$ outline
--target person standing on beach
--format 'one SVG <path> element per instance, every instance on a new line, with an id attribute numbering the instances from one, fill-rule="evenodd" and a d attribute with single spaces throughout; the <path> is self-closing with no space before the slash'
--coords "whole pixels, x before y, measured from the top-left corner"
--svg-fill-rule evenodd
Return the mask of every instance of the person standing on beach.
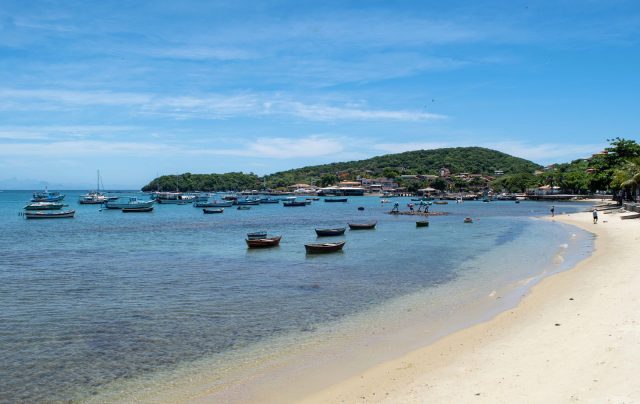
<path id="1" fill-rule="evenodd" d="M 554 217 L 555 208 L 553 204 L 550 210 L 552 218 L 553 217 Z"/>
<path id="2" fill-rule="evenodd" d="M 593 223 L 596 224 L 597 224 L 598 220 L 598 215 L 597 210 L 595 207 L 593 210 Z"/>

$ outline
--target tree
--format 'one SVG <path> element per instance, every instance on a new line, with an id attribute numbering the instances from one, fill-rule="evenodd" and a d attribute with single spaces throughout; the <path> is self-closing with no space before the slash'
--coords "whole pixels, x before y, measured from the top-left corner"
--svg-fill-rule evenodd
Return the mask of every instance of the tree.
<path id="1" fill-rule="evenodd" d="M 334 174 L 324 174 L 320 179 L 319 183 L 321 187 L 325 187 L 337 184 L 338 182 L 338 177 Z"/>
<path id="2" fill-rule="evenodd" d="M 384 168 L 382 173 L 385 178 L 394 179 L 398 177 L 399 175 L 399 173 L 395 170 L 393 168 L 387 167 L 385 168 Z"/>

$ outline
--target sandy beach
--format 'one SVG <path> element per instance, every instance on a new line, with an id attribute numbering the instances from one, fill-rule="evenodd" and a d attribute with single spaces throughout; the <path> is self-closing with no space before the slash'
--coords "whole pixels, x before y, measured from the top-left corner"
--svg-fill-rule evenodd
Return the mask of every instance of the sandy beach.
<path id="1" fill-rule="evenodd" d="M 386 362 L 348 379 L 299 400 L 308 403 L 400 402 L 405 403 L 444 402 L 529 402 L 533 403 L 596 402 L 630 403 L 640 401 L 640 383 L 636 382 L 640 371 L 640 273 L 637 253 L 640 240 L 640 220 L 620 220 L 619 214 L 600 214 L 600 223 L 593 225 L 590 213 L 556 216 L 553 220 L 577 226 L 597 235 L 594 254 L 571 270 L 548 277 L 533 288 L 517 307 L 501 314 L 489 321 L 452 334 L 430 345 L 394 360 Z"/>

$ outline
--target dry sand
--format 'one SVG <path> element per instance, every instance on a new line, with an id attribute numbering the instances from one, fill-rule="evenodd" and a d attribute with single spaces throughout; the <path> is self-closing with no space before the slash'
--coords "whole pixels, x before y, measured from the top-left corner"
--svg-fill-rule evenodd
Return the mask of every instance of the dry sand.
<path id="1" fill-rule="evenodd" d="M 360 374 L 308 396 L 302 401 L 308 403 L 343 403 L 372 402 L 415 403 L 560 403 L 577 401 L 599 403 L 625 403 L 640 402 L 640 244 L 640 220 L 620 220 L 618 214 L 600 214 L 600 224 L 592 225 L 590 212 L 554 217 L 558 221 L 578 226 L 597 235 L 594 254 L 571 270 L 546 278 L 516 307 L 489 321 L 458 332 L 400 358 L 379 365 Z"/>

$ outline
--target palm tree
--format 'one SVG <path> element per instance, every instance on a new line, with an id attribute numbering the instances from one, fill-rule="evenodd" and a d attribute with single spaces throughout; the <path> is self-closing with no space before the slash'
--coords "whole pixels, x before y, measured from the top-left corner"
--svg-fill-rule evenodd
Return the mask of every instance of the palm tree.
<path id="1" fill-rule="evenodd" d="M 640 193 L 640 158 L 636 157 L 627 160 L 623 166 L 623 167 L 615 171 L 612 183 L 612 188 L 618 188 L 622 190 L 623 194 L 623 200 L 626 195 L 628 199 L 635 199 Z"/>

